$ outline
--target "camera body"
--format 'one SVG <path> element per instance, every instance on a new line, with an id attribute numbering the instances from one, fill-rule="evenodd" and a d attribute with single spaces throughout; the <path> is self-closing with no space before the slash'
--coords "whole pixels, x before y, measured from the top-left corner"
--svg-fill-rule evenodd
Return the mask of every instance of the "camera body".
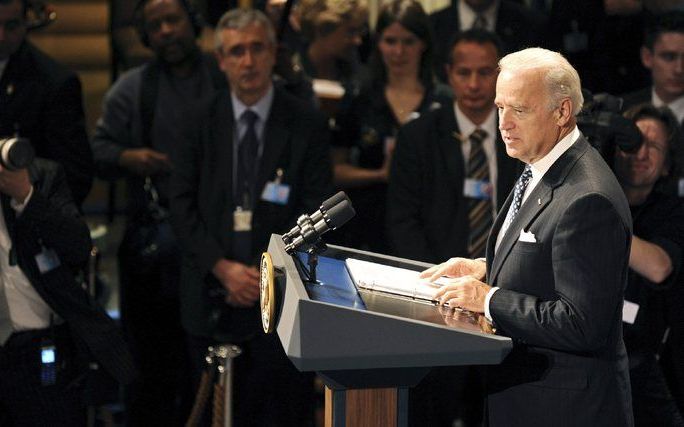
<path id="1" fill-rule="evenodd" d="M 30 139 L 20 137 L 17 135 L 7 138 L 0 138 L 0 164 L 4 168 L 13 171 L 25 168 L 32 162 L 35 156 L 35 151 L 29 140 Z"/>
<path id="2" fill-rule="evenodd" d="M 583 95 L 585 99 L 585 104 L 577 118 L 577 125 L 592 146 L 597 149 L 607 163 L 612 166 L 616 147 L 625 152 L 635 152 L 642 145 L 642 134 L 632 121 L 622 116 L 622 99 L 605 93 L 595 95 L 583 88 Z"/>

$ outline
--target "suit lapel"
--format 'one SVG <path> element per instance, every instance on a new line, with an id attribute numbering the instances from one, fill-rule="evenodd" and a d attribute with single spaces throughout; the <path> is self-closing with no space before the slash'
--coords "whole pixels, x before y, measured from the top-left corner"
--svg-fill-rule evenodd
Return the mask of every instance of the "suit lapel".
<path id="1" fill-rule="evenodd" d="M 454 189 L 454 194 L 460 194 L 463 181 L 464 171 L 464 161 L 462 151 L 460 138 L 458 137 L 460 130 L 455 118 L 454 108 L 453 104 L 441 110 L 438 126 L 438 144 L 445 162 L 448 178 Z"/>
<path id="2" fill-rule="evenodd" d="M 271 110 L 264 131 L 264 140 L 263 151 L 259 168 L 257 182 L 257 193 L 260 197 L 261 191 L 264 187 L 268 179 L 274 178 L 273 172 L 276 168 L 280 156 L 290 137 L 290 132 L 287 125 L 289 114 L 283 103 L 283 94 L 276 88 Z"/>
<path id="3" fill-rule="evenodd" d="M 517 242 L 522 230 L 527 231 L 534 222 L 552 201 L 555 189 L 561 185 L 576 162 L 586 150 L 589 144 L 581 136 L 550 168 L 528 197 L 503 237 L 495 256 L 491 260 L 492 265 L 488 277 L 488 284 L 495 284 L 499 272 L 506 259 Z M 507 213 L 512 200 L 512 194 L 510 194 L 504 206 L 497 217 L 493 230 L 488 241 L 488 254 L 492 254 L 498 233 Z"/>
<path id="4" fill-rule="evenodd" d="M 216 99 L 214 114 L 211 120 L 208 134 L 203 138 L 206 143 L 215 145 L 205 152 L 214 155 L 215 159 L 207 159 L 209 164 L 214 165 L 217 182 L 215 188 L 224 189 L 220 198 L 221 202 L 216 205 L 217 218 L 221 217 L 222 223 L 232 225 L 232 212 L 234 208 L 233 179 L 234 164 L 233 159 L 235 125 L 231 100 L 229 92 L 224 90 Z M 222 233 L 224 239 L 229 233 Z"/>

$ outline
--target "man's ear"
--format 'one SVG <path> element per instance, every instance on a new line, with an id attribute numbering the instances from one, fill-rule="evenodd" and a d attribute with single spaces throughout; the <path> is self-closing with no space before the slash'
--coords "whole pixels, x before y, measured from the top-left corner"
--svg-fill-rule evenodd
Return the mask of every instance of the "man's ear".
<path id="1" fill-rule="evenodd" d="M 651 50 L 644 46 L 642 46 L 640 50 L 640 53 L 641 61 L 645 68 L 650 69 L 648 70 L 652 69 L 653 59 L 653 52 L 651 52 Z"/>
<path id="2" fill-rule="evenodd" d="M 556 111 L 557 122 L 558 126 L 565 126 L 570 120 L 573 114 L 573 106 L 572 102 L 570 98 L 566 98 L 561 101 L 559 106 Z"/>

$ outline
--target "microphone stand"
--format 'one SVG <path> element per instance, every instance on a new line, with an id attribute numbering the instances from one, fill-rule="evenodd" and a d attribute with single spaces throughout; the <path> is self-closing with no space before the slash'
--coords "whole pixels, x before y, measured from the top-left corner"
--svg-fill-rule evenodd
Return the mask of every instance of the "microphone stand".
<path id="1" fill-rule="evenodd" d="M 319 258 L 319 254 L 327 250 L 327 246 L 321 239 L 307 250 L 308 258 L 307 263 L 309 268 L 307 281 L 312 283 L 323 284 L 319 282 L 318 283 L 316 270 L 317 268 Z"/>

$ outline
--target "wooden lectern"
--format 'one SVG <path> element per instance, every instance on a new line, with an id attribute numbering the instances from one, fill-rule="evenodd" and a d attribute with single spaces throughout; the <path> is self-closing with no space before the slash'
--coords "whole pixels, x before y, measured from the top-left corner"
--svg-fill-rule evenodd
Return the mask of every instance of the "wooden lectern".
<path id="1" fill-rule="evenodd" d="M 318 283 L 306 283 L 303 269 L 286 250 L 281 236 L 273 234 L 268 249 L 275 271 L 275 308 L 272 322 L 288 357 L 300 371 L 316 371 L 326 385 L 325 427 L 388 426 L 407 426 L 408 388 L 416 385 L 433 366 L 499 364 L 512 348 L 512 339 L 483 332 L 481 316 L 423 302 L 357 289 L 346 268 L 345 260 L 349 257 L 419 271 L 431 266 L 424 263 L 331 245 L 319 258 L 317 270 Z M 297 254 L 303 261 L 306 266 L 306 254 Z"/>

